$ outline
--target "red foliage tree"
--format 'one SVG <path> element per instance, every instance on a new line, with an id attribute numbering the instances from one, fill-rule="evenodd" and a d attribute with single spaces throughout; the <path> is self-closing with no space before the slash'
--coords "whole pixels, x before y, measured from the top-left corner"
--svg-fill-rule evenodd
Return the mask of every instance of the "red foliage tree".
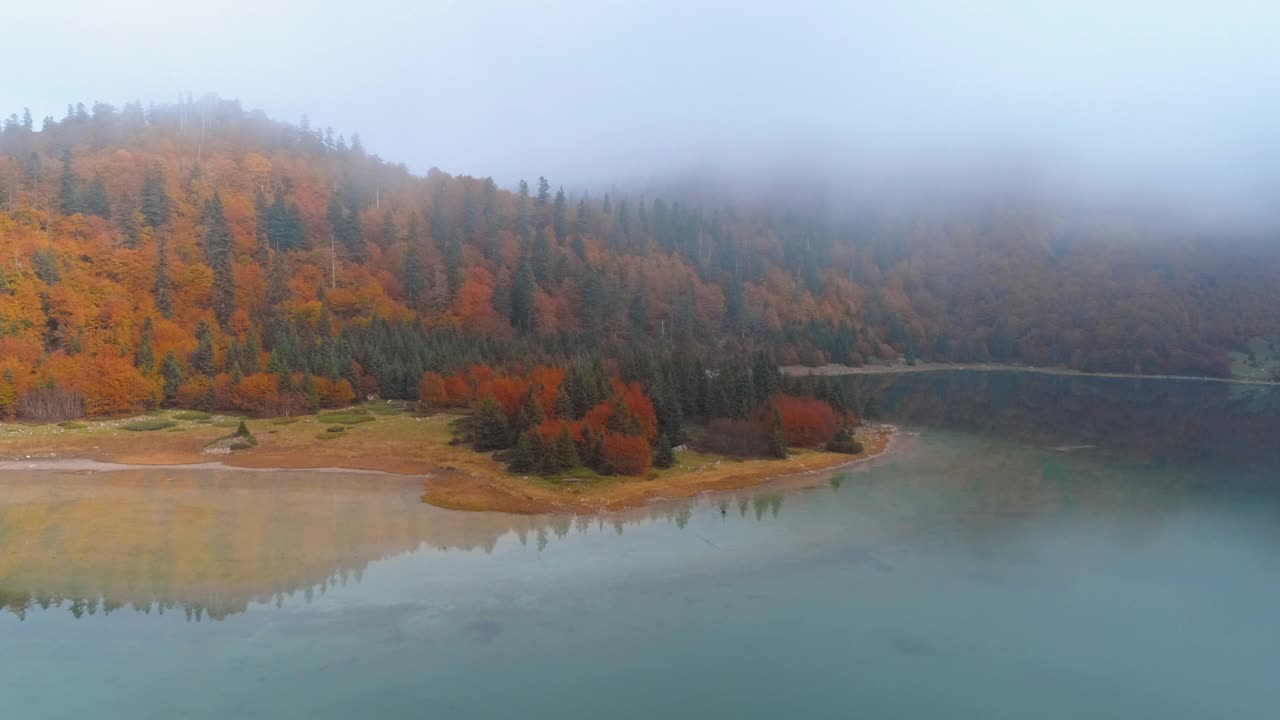
<path id="1" fill-rule="evenodd" d="M 770 402 L 780 413 L 788 445 L 810 447 L 822 445 L 834 437 L 840 426 L 839 418 L 828 402 L 809 398 L 803 398 L 779 394 L 773 397 Z"/>
<path id="2" fill-rule="evenodd" d="M 264 373 L 256 373 L 244 377 L 233 388 L 231 394 L 231 403 L 233 407 L 257 415 L 266 415 L 275 411 L 279 402 L 277 379 L 275 375 Z"/>
<path id="3" fill-rule="evenodd" d="M 644 437 L 611 433 L 603 438 L 601 450 L 601 460 L 607 470 L 621 475 L 638 476 L 644 475 L 649 471 L 651 460 L 651 451 L 649 443 Z"/>
<path id="4" fill-rule="evenodd" d="M 446 388 L 445 379 L 437 372 L 425 372 L 420 381 L 418 389 L 418 399 L 425 407 L 438 408 L 449 405 L 449 398 Z"/>

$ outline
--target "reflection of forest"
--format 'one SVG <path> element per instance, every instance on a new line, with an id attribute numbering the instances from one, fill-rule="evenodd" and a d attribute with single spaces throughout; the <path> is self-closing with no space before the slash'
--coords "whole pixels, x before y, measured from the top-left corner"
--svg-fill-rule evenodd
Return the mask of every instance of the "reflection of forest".
<path id="1" fill-rule="evenodd" d="M 1205 462 L 1266 471 L 1280 461 L 1280 390 L 1274 387 L 1163 380 L 1055 376 L 1038 374 L 958 371 L 910 374 L 850 375 L 833 381 L 846 383 L 864 407 L 872 397 L 885 419 L 910 425 L 941 427 L 988 434 L 1044 446 L 1094 445 L 1151 461 Z"/>
<path id="2" fill-rule="evenodd" d="M 626 524 L 659 520 L 683 529 L 692 516 L 691 503 L 664 504 L 602 517 L 530 516 L 445 511 L 420 502 L 422 482 L 401 477 L 300 471 L 262 472 L 156 469 L 86 473 L 42 471 L 0 473 L 0 605 L 19 615 L 56 607 L 79 616 L 128 608 L 147 613 L 183 611 L 191 619 L 220 618 L 299 593 L 308 599 L 336 585 L 358 580 L 370 562 L 422 548 L 490 551 L 507 534 L 541 549 L 572 532 L 622 532 Z M 1187 491 L 1219 485 L 1235 475 L 1270 478 L 1280 459 L 1280 392 L 1266 387 L 984 373 L 847 376 L 862 403 L 874 396 L 884 417 L 911 425 L 956 428 L 963 432 L 922 443 L 905 437 L 906 455 L 833 476 L 796 476 L 755 491 L 711 497 L 706 511 L 727 518 L 772 521 L 779 517 L 786 488 L 820 485 L 820 493 L 838 489 L 842 506 L 893 521 L 908 537 L 918 532 L 915 522 L 939 522 L 966 532 L 998 532 L 1064 509 L 1100 514 L 1125 513 L 1124 523 L 1143 522 L 1194 498 Z M 1053 452 L 1043 448 L 1094 444 L 1106 452 Z M 809 522 L 800 513 L 782 522 Z"/>
<path id="3" fill-rule="evenodd" d="M 683 528 L 690 508 L 670 506 L 599 517 L 531 516 L 441 510 L 421 502 L 422 482 L 398 477 L 286 471 L 268 473 L 227 470 L 132 470 L 95 473 L 28 472 L 0 474 L 0 605 L 20 616 L 35 609 L 63 608 L 78 616 L 127 608 L 146 613 L 182 611 L 191 619 L 220 618 L 246 610 L 250 602 L 277 603 L 298 592 L 309 599 L 335 585 L 359 580 L 370 562 L 422 548 L 492 551 L 499 539 L 508 534 L 544 549 L 552 538 L 587 530 L 621 532 L 627 523 L 665 517 Z M 782 496 L 766 495 L 756 502 L 755 514 L 776 513 Z"/>

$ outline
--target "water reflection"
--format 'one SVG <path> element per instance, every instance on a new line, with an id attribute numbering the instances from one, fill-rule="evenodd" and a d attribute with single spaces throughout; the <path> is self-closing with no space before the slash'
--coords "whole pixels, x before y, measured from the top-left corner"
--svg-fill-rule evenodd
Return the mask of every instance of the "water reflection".
<path id="1" fill-rule="evenodd" d="M 245 611 L 253 604 L 309 603 L 336 588 L 360 582 L 370 563 L 410 553 L 492 553 L 503 542 L 547 552 L 572 535 L 622 535 L 628 526 L 666 524 L 681 531 L 699 522 L 699 540 L 717 546 L 703 531 L 718 525 L 785 523 L 778 537 L 803 529 L 822 512 L 834 512 L 840 524 L 867 517 L 889 528 L 878 541 L 892 545 L 894 534 L 915 537 L 939 524 L 973 538 L 1008 531 L 1054 513 L 1125 514 L 1124 523 L 1135 524 L 1176 511 L 1203 482 L 1203 474 L 1086 454 L 1065 453 L 974 435 L 933 431 L 922 438 L 904 437 L 900 453 L 887 461 L 831 476 L 790 479 L 783 485 L 599 516 L 524 516 L 446 511 L 419 503 L 420 483 L 403 478 L 298 472 L 249 473 L 221 470 L 162 470 L 83 473 L 0 473 L 0 604 L 20 618 L 39 610 L 63 610 L 78 618 L 125 610 L 158 615 L 180 612 L 190 621 L 219 620 Z M 842 562 L 840 553 L 883 550 L 876 548 L 838 548 L 833 556 L 816 555 L 813 562 Z M 781 511 L 793 501 L 801 504 L 792 520 Z M 755 536 L 769 538 L 765 526 Z"/>
<path id="2" fill-rule="evenodd" d="M 1096 447 L 1152 462 L 1218 465 L 1249 469 L 1269 479 L 1280 460 L 1280 387 L 1212 382 L 1067 376 L 1012 372 L 943 371 L 937 372 L 846 376 L 833 381 L 845 383 L 863 407 L 876 406 L 885 419 L 914 426 L 942 427 L 1018 440 L 1067 452 Z"/>
<path id="3" fill-rule="evenodd" d="M 100 472 L 0 471 L 0 606 L 22 619 L 31 611 L 63 609 L 76 618 L 127 610 L 147 614 L 182 613 L 189 621 L 219 620 L 244 611 L 253 603 L 277 605 L 297 596 L 308 603 L 336 587 L 359 582 L 370 562 L 413 552 L 492 552 L 503 538 L 541 551 L 572 532 L 621 534 L 629 524 L 664 522 L 683 530 L 694 511 L 689 503 L 597 516 L 529 516 L 445 511 L 420 503 L 421 481 L 400 478 L 293 471 L 266 474 L 218 470 L 165 469 Z M 756 520 L 779 514 L 781 494 L 756 498 Z"/>

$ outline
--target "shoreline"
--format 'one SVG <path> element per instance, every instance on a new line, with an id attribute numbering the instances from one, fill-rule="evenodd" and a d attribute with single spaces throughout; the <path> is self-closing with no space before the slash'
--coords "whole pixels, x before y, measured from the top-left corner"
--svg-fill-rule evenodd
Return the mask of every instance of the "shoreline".
<path id="1" fill-rule="evenodd" d="M 888 455 L 893 450 L 899 429 L 889 424 L 873 424 L 857 430 L 865 450 L 854 456 L 796 447 L 785 460 L 763 459 L 738 459 L 681 451 L 675 468 L 656 471 L 647 478 L 608 477 L 587 481 L 512 476 L 488 455 L 463 450 L 424 452 L 423 438 L 408 438 L 415 456 L 396 454 L 411 447 L 360 445 L 341 454 L 307 452 L 308 448 L 259 448 L 236 455 L 212 457 L 164 441 L 160 446 L 113 448 L 104 443 L 59 452 L 60 436 L 29 452 L 10 452 L 0 435 L 0 471 L 40 470 L 73 473 L 107 473 L 132 470 L 236 470 L 269 473 L 276 471 L 369 474 L 420 480 L 425 485 L 420 500 L 445 509 L 535 515 L 562 512 L 585 514 L 635 509 L 660 503 L 771 484 L 808 480 Z"/>
<path id="2" fill-rule="evenodd" d="M 855 456 L 808 449 L 795 449 L 786 460 L 719 458 L 713 463 L 692 469 L 682 461 L 675 468 L 645 479 L 609 477 L 590 483 L 574 483 L 536 478 L 522 478 L 505 474 L 482 478 L 433 478 L 427 485 L 424 502 L 449 509 L 510 512 L 520 514 L 560 513 L 587 514 L 625 510 L 667 502 L 797 480 L 807 481 L 885 456 L 894 445 L 899 429 L 891 424 L 877 424 L 860 428 L 859 438 L 864 442 L 864 452 Z"/>
<path id="3" fill-rule="evenodd" d="M 1239 378 L 1186 375 L 1161 375 L 1109 372 L 1086 372 L 1063 367 L 1046 367 L 1011 365 L 988 363 L 920 363 L 916 365 L 866 365 L 858 367 L 838 364 L 829 364 L 813 367 L 798 365 L 783 366 L 780 371 L 789 377 L 821 376 L 834 377 L 852 375 L 874 375 L 953 371 L 998 372 L 1015 372 L 1074 377 L 1097 378 L 1108 378 L 1212 382 L 1264 386 L 1280 386 L 1280 381 Z"/>

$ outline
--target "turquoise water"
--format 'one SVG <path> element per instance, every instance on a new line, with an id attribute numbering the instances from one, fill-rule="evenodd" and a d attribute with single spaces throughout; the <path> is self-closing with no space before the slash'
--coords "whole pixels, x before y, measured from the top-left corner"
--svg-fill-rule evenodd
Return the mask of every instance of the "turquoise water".
<path id="1" fill-rule="evenodd" d="M 1198 461 L 1126 442 L 1063 450 L 1080 439 L 1047 421 L 1038 432 L 980 421 L 977 409 L 966 419 L 918 418 L 891 457 L 802 489 L 752 491 L 602 518 L 530 518 L 449 512 L 422 505 L 412 482 L 371 476 L 178 471 L 114 473 L 8 472 L 0 475 L 0 604 L 0 718 L 477 717 L 1274 718 L 1280 705 L 1280 561 L 1280 505 L 1268 481 L 1269 446 L 1234 462 L 1197 452 Z M 938 393 L 926 384 L 916 394 L 877 388 L 885 415 L 908 416 L 900 395 Z M 979 393 L 973 408 L 991 407 L 990 396 Z"/>

